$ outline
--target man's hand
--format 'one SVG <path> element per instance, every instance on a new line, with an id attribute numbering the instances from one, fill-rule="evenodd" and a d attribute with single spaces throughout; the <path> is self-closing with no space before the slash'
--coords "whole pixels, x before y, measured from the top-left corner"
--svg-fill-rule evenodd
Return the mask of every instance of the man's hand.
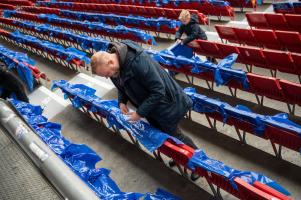
<path id="1" fill-rule="evenodd" d="M 132 112 L 127 114 L 128 118 L 129 123 L 130 122 L 134 122 L 137 121 L 141 119 L 141 116 L 136 112 Z"/>
<path id="2" fill-rule="evenodd" d="M 181 39 L 177 39 L 176 42 L 177 44 L 181 43 L 182 45 L 182 40 Z"/>
<path id="3" fill-rule="evenodd" d="M 122 113 L 123 114 L 128 114 L 129 111 L 126 105 L 127 104 L 120 103 L 119 106 Z"/>

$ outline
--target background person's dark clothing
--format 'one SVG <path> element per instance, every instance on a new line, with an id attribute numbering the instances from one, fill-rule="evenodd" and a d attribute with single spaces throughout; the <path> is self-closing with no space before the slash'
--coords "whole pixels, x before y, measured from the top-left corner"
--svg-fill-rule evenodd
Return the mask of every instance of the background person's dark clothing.
<path id="1" fill-rule="evenodd" d="M 6 99 L 10 97 L 13 93 L 15 94 L 17 99 L 24 102 L 29 102 L 28 98 L 25 91 L 25 88 L 22 82 L 16 75 L 9 71 L 8 71 L 2 67 L 0 67 L 0 87 L 2 88 L 2 92 L 0 96 L 1 98 Z"/>
<path id="2" fill-rule="evenodd" d="M 130 41 L 124 41 L 120 43 L 111 43 L 109 50 L 110 53 L 116 52 L 119 58 L 120 70 L 120 75 L 116 78 L 110 78 L 118 90 L 118 101 L 125 104 L 129 101 L 137 108 L 137 112 L 141 117 L 145 117 L 154 126 L 168 134 L 176 133 L 178 123 L 185 115 L 192 106 L 192 100 L 184 93 L 182 88 L 173 80 L 165 70 L 144 51 L 145 50 L 135 43 Z M 187 141 L 182 138 L 177 138 L 182 140 L 185 144 Z"/>
<path id="3" fill-rule="evenodd" d="M 189 23 L 186 25 L 183 24 L 181 25 L 176 33 L 175 40 L 180 39 L 183 33 L 184 33 L 188 36 L 181 42 L 185 45 L 196 39 L 198 39 L 207 40 L 207 36 L 205 32 L 201 29 L 197 15 L 193 14 L 191 14 L 191 18 Z"/>

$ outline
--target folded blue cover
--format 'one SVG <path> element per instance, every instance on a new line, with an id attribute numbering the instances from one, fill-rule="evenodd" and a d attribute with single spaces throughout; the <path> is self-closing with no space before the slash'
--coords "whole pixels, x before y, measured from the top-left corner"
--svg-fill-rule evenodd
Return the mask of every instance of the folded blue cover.
<path id="1" fill-rule="evenodd" d="M 18 75 L 21 79 L 26 85 L 29 91 L 33 91 L 34 85 L 34 78 L 31 69 L 27 66 L 25 65 L 34 65 L 35 63 L 34 61 L 27 56 L 27 54 L 22 53 L 13 51 L 8 49 L 3 46 L 0 45 L 0 60 L 5 63 L 7 67 L 9 70 L 16 69 Z"/>
<path id="2" fill-rule="evenodd" d="M 15 100 L 10 100 L 10 102 L 24 118 L 27 122 L 46 144 L 70 167 L 97 195 L 100 199 L 113 200 L 125 200 L 123 199 L 132 200 L 162 200 L 166 199 L 171 200 L 178 200 L 180 199 L 167 192 L 160 189 L 154 194 L 150 193 L 143 194 L 135 192 L 123 192 L 109 175 L 110 174 L 110 170 L 103 168 L 94 168 L 97 162 L 101 161 L 101 157 L 97 153 L 87 146 L 82 144 L 76 144 L 72 143 L 61 135 L 61 125 L 56 123 L 48 122 L 48 119 L 42 116 L 42 109 L 40 106 L 36 106 Z"/>

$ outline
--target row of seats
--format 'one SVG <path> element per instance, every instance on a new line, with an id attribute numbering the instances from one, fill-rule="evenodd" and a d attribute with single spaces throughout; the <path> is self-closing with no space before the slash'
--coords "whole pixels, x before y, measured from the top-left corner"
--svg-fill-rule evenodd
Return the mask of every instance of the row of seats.
<path id="1" fill-rule="evenodd" d="M 228 2 L 220 0 L 213 0 L 207 1 L 209 0 L 195 1 L 142 1 L 135 1 L 121 0 L 116 2 L 115 0 L 97 0 L 96 2 L 93 0 L 86 4 L 97 3 L 106 4 L 117 3 L 123 5 L 132 5 L 136 6 L 137 5 L 148 7 L 160 7 L 174 9 L 194 9 L 206 15 L 219 16 L 225 16 L 233 18 L 234 16 L 234 9 L 230 6 Z M 79 2 L 76 0 L 59 0 L 62 2 Z"/>
<path id="2" fill-rule="evenodd" d="M 192 47 L 196 53 L 202 55 L 209 56 L 217 58 L 223 58 L 228 55 L 232 53 L 238 54 L 237 62 L 245 64 L 251 66 L 255 66 L 268 69 L 271 71 L 273 76 L 275 77 L 277 71 L 289 73 L 298 75 L 300 78 L 301 72 L 301 54 L 297 53 L 293 53 L 282 51 L 265 49 L 261 49 L 257 47 L 245 46 L 238 46 L 229 44 L 225 44 L 217 42 L 208 41 L 200 40 L 195 40 L 198 45 L 197 47 Z M 252 68 L 248 69 L 251 73 Z"/>
<path id="3" fill-rule="evenodd" d="M 78 70 L 79 68 L 83 68 L 88 69 L 88 65 L 90 62 L 90 58 L 86 57 L 86 53 L 80 51 L 72 47 L 65 48 L 60 45 L 37 39 L 36 37 L 21 34 L 20 32 L 16 31 L 12 33 L 6 31 L 0 28 L 0 37 L 24 48 L 40 55 L 50 60 L 61 64 L 70 68 L 74 70 Z"/>
<path id="4" fill-rule="evenodd" d="M 147 18 L 136 16 L 126 16 L 111 14 L 90 13 L 77 11 L 63 10 L 54 8 L 36 7 L 22 7 L 21 9 L 27 12 L 34 13 L 55 14 L 61 17 L 71 18 L 77 20 L 84 20 L 96 22 L 102 22 L 106 24 L 114 25 L 115 26 L 119 25 L 123 25 L 127 27 L 138 28 L 142 30 L 153 31 L 158 33 L 162 33 L 175 34 L 178 27 L 179 27 L 180 23 L 181 22 L 165 18 Z"/>
<path id="5" fill-rule="evenodd" d="M 273 3 L 273 8 L 276 13 L 286 13 L 301 14 L 301 2 L 284 2 L 282 3 Z"/>
<path id="6" fill-rule="evenodd" d="M 16 8 L 17 7 L 13 5 L 0 3 L 0 10 L 15 10 Z"/>
<path id="7" fill-rule="evenodd" d="M 58 157 L 62 159 L 65 163 L 74 173 L 80 177 L 82 181 L 88 185 L 96 194 L 101 199 L 109 199 L 148 200 L 152 199 L 161 200 L 165 199 L 172 200 L 180 200 L 179 198 L 168 192 L 161 189 L 157 189 L 156 193 L 148 193 L 144 194 L 136 192 L 123 192 L 109 175 L 110 175 L 110 170 L 103 168 L 96 168 L 96 164 L 103 159 L 98 154 L 87 146 L 83 144 L 75 144 L 65 138 L 61 133 L 61 124 L 49 122 L 47 118 L 42 115 L 42 109 L 40 106 L 36 106 L 15 100 L 10 100 L 10 102 L 16 109 L 20 115 L 35 132 L 49 147 Z"/>
<path id="8" fill-rule="evenodd" d="M 70 29 L 74 29 L 95 34 L 106 36 L 110 38 L 129 39 L 140 43 L 144 43 L 152 45 L 156 44 L 154 37 L 138 29 L 130 28 L 125 27 L 120 25 L 120 26 L 113 27 L 102 23 L 92 22 L 85 22 L 79 21 L 63 18 L 58 17 L 52 14 L 33 14 L 17 11 L 5 10 L 3 15 L 6 17 L 14 17 L 19 18 L 23 20 L 27 20 L 46 23 Z"/>
<path id="9" fill-rule="evenodd" d="M 256 10 L 258 6 L 258 3 L 261 3 L 257 1 L 259 0 L 248 0 L 250 1 L 242 0 L 226 0 L 230 3 L 231 7 L 236 7 L 240 8 L 241 12 L 242 10 L 243 12 L 244 8 L 254 8 L 252 9 Z"/>
<path id="10" fill-rule="evenodd" d="M 287 114 L 279 114 L 274 116 L 264 115 L 258 114 L 251 111 L 251 110 L 244 106 L 239 105 L 235 107 L 233 107 L 226 103 L 218 100 L 212 99 L 200 94 L 196 93 L 195 90 L 190 88 L 191 89 L 186 89 L 186 94 L 192 98 L 193 102 L 193 111 L 204 114 L 208 117 L 220 121 L 225 124 L 236 127 L 236 130 L 241 130 L 244 132 L 250 133 L 267 140 L 270 140 L 272 144 L 277 144 L 288 148 L 301 153 L 301 125 L 296 124 L 289 120 Z M 244 140 L 238 131 L 239 139 Z M 277 154 L 282 152 L 275 152 L 276 156 L 281 156 Z M 212 124 L 209 120 L 209 124 L 214 128 Z"/>
<path id="11" fill-rule="evenodd" d="M 249 29 L 239 28 L 222 25 L 216 25 L 215 27 L 217 31 L 220 38 L 227 40 L 231 42 L 247 45 L 256 46 L 267 48 L 282 50 L 286 50 L 288 51 L 301 53 L 301 34 L 298 32 L 274 30 L 262 29 Z"/>
<path id="12" fill-rule="evenodd" d="M 174 49 L 170 49 L 170 51 L 164 51 L 160 52 L 152 51 L 147 51 L 151 56 L 164 67 L 172 71 L 179 72 L 208 81 L 214 82 L 218 85 L 226 85 L 236 90 L 238 89 L 252 93 L 256 95 L 263 96 L 293 105 L 301 105 L 301 84 L 299 84 L 276 78 L 258 75 L 251 73 L 247 73 L 240 70 L 231 69 L 231 64 L 235 63 L 235 58 L 228 56 L 230 52 L 225 53 L 222 58 L 226 57 L 217 66 L 209 62 L 204 62 L 189 56 L 186 58 L 173 53 Z M 189 49 L 182 50 L 187 53 Z M 207 54 L 207 56 L 212 56 L 212 54 Z"/>
<path id="13" fill-rule="evenodd" d="M 91 53 L 102 50 L 106 50 L 109 44 L 109 41 L 103 39 L 98 37 L 97 38 L 86 35 L 79 35 L 72 32 L 55 27 L 55 28 L 45 24 L 35 24 L 31 22 L 27 21 L 20 21 L 7 18 L 0 17 L 0 23 L 1 25 L 10 29 L 22 31 L 23 33 L 32 35 L 41 39 L 47 39 L 52 42 L 56 42 L 66 46 L 66 40 L 69 42 L 67 46 L 72 46 L 76 47 L 80 46 L 81 50 L 88 51 L 86 52 Z M 48 37 L 49 34 L 52 37 Z M 76 42 L 76 45 L 72 44 Z"/>
<path id="14" fill-rule="evenodd" d="M 253 12 L 251 13 L 246 13 L 246 17 L 248 22 L 251 27 L 266 29 L 284 30 L 287 31 L 296 31 L 301 32 L 301 28 L 300 23 L 301 19 L 301 15 L 292 14 L 272 13 Z"/>
<path id="15" fill-rule="evenodd" d="M 227 68 L 220 66 L 218 71 L 219 77 L 217 74 L 217 66 L 197 60 L 191 60 L 183 59 L 180 57 L 173 56 L 163 52 L 149 51 L 147 52 L 163 66 L 170 70 L 180 72 L 200 78 L 209 81 L 215 82 L 219 85 L 224 84 L 232 88 L 243 90 L 257 95 L 264 96 L 294 105 L 301 105 L 301 88 L 300 84 L 297 84 L 283 80 L 253 74 L 231 69 L 227 65 Z M 109 43 L 105 40 L 98 38 L 94 38 L 86 36 L 84 37 L 69 32 L 43 25 L 36 25 L 29 22 L 18 22 L 20 21 L 4 18 L 0 18 L 0 23 L 16 27 L 15 29 L 25 28 L 33 33 L 37 33 L 37 35 L 49 33 L 54 37 L 62 40 L 66 40 L 71 42 L 75 42 L 80 45 L 82 49 L 92 49 L 96 51 L 101 50 L 106 50 Z M 196 67 L 200 68 L 199 72 L 196 71 Z M 228 55 L 224 53 L 224 57 Z"/>
<path id="16" fill-rule="evenodd" d="M 258 179 L 254 172 L 242 171 L 232 168 L 219 161 L 210 158 L 201 150 L 195 150 L 182 143 L 176 139 L 161 132 L 156 129 L 156 135 L 154 138 L 153 129 L 146 122 L 140 121 L 133 124 L 130 124 L 122 114 L 118 106 L 117 101 L 107 100 L 102 100 L 94 95 L 95 91 L 87 92 L 87 86 L 79 84 L 75 85 L 69 84 L 64 81 L 58 81 L 54 82 L 54 87 L 59 87 L 63 92 L 71 101 L 74 107 L 90 114 L 89 117 L 95 116 L 100 123 L 107 119 L 108 126 L 113 126 L 116 131 L 121 130 L 125 130 L 133 137 L 133 142 L 138 146 L 140 142 L 146 149 L 154 154 L 157 159 L 162 159 L 160 155 L 164 155 L 171 158 L 176 162 L 178 166 L 182 166 L 186 169 L 194 171 L 203 177 L 207 179 L 208 183 L 213 184 L 241 199 L 252 199 L 256 196 L 260 197 L 264 197 L 265 195 L 280 199 L 290 199 L 289 194 L 287 191 L 275 182 L 262 175 L 259 176 L 263 178 Z M 241 186 L 242 191 L 238 190 Z M 261 194 L 257 194 L 259 190 Z"/>
<path id="17" fill-rule="evenodd" d="M 123 15 L 134 15 L 146 17 L 157 17 L 155 18 L 164 17 L 170 19 L 175 19 L 177 20 L 182 10 L 180 9 L 174 9 L 154 7 L 148 7 L 133 5 L 106 4 L 90 4 L 78 3 L 56 2 L 37 2 L 37 5 L 42 6 L 46 6 L 38 8 L 41 9 L 46 9 L 47 12 L 48 10 L 45 8 L 46 7 L 72 10 L 89 12 L 106 13 L 111 13 Z M 198 16 L 200 24 L 208 24 L 208 18 L 201 13 L 196 10 L 192 9 L 191 8 L 190 12 Z"/>
<path id="18" fill-rule="evenodd" d="M 44 73 L 41 73 L 39 69 L 33 65 L 35 64 L 33 60 L 29 58 L 26 54 L 18 52 L 13 51 L 5 47 L 0 45 L 0 58 L 1 62 L 5 63 L 5 64 L 8 68 L 8 70 L 12 70 L 15 71 L 27 87 L 28 91 L 33 91 L 34 87 L 36 86 L 34 80 L 32 79 L 36 79 L 36 83 L 41 83 L 41 79 L 44 79 L 44 81 L 49 81 L 47 77 Z"/>
<path id="19" fill-rule="evenodd" d="M 4 4 L 18 6 L 31 6 L 34 4 L 30 1 L 26 0 L 1 0 L 1 3 Z"/>

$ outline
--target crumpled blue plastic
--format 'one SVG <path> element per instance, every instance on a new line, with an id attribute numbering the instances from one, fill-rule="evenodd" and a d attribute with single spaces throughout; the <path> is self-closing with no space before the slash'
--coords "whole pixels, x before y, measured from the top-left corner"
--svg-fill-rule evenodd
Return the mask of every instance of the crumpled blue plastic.
<path id="1" fill-rule="evenodd" d="M 206 72 L 211 72 L 214 76 L 214 81 L 217 86 L 224 85 L 233 80 L 237 81 L 242 85 L 245 90 L 249 90 L 249 84 L 247 78 L 246 72 L 240 70 L 234 69 L 230 69 L 235 62 L 237 58 L 237 54 L 231 54 L 225 58 L 217 65 L 208 61 L 202 61 L 198 56 L 194 56 L 191 48 L 185 45 L 177 44 L 178 45 L 173 45 L 167 49 L 159 52 L 152 50 L 146 50 L 147 53 L 155 60 L 161 64 L 167 66 L 179 68 L 184 67 L 190 67 L 192 73 L 196 74 L 200 74 Z"/>
<path id="2" fill-rule="evenodd" d="M 158 188 L 155 194 L 148 193 L 144 199 L 145 200 L 180 200 L 179 198 L 168 192 L 160 188 Z"/>
<path id="3" fill-rule="evenodd" d="M 174 200 L 169 197 L 174 196 L 166 192 L 156 192 L 156 194 L 152 194 L 150 193 L 144 194 L 132 192 L 122 192 L 114 181 L 109 176 L 110 171 L 104 168 L 95 168 L 96 163 L 100 161 L 102 158 L 86 145 L 80 144 L 73 144 L 61 135 L 61 125 L 56 123 L 48 122 L 46 118 L 42 114 L 42 108 L 39 106 L 34 106 L 30 104 L 11 99 L 10 102 L 24 118 L 46 144 L 76 173 L 96 194 L 100 199 L 113 200 L 137 200 L 148 199 L 148 197 L 155 197 L 161 200 L 165 199 Z M 40 121 L 30 120 L 34 118 L 44 119 Z M 175 197 L 174 199 L 179 199 Z"/>
<path id="4" fill-rule="evenodd" d="M 120 25 L 112 27 L 113 26 L 106 25 L 100 22 L 98 22 L 78 21 L 64 18 L 61 18 L 53 14 L 39 14 L 38 17 L 40 19 L 47 21 L 47 22 L 72 25 L 79 26 L 92 30 L 99 30 L 113 35 L 116 34 L 116 35 L 121 34 L 128 36 L 136 37 L 138 39 L 147 43 L 149 40 L 151 44 L 156 45 L 156 43 L 154 37 L 144 32 L 139 29 L 132 28 L 128 28 L 124 26 Z"/>
<path id="5" fill-rule="evenodd" d="M 26 65 L 33 65 L 36 63 L 31 59 L 26 55 L 27 54 L 12 51 L 0 45 L 0 60 L 4 62 L 9 70 L 16 69 L 18 75 L 21 79 L 26 85 L 29 90 L 29 91 L 33 91 L 34 85 L 34 78 L 32 72 L 28 66 Z"/>
<path id="6" fill-rule="evenodd" d="M 295 123 L 289 120 L 288 115 L 287 113 L 281 113 L 273 116 L 266 116 L 262 119 L 265 123 L 275 127 L 278 127 L 284 129 L 289 130 L 289 132 L 292 132 L 298 134 L 301 138 L 301 125 Z"/>
<path id="7" fill-rule="evenodd" d="M 145 148 L 151 152 L 153 152 L 161 146 L 167 139 L 171 139 L 177 143 L 182 144 L 180 141 L 164 133 L 159 130 L 152 127 L 147 123 L 141 120 L 134 123 L 128 123 L 127 116 L 122 114 L 119 108 L 116 100 L 102 100 L 94 95 L 95 92 L 96 91 L 86 86 L 79 84 L 70 84 L 63 80 L 59 81 L 53 81 L 53 88 L 60 88 L 63 92 L 69 96 L 72 96 L 71 100 L 73 105 L 78 108 L 85 104 L 89 104 L 89 110 L 93 112 L 97 112 L 102 114 L 107 119 L 109 126 L 114 126 L 119 129 L 122 129 L 127 131 L 137 139 Z M 85 91 L 89 91 L 88 93 Z"/>
<path id="8" fill-rule="evenodd" d="M 122 24 L 137 25 L 141 24 L 152 27 L 156 27 L 158 31 L 162 28 L 163 24 L 164 25 L 170 28 L 176 28 L 180 26 L 180 22 L 178 21 L 165 18 L 162 17 L 158 18 L 147 18 L 139 16 L 130 16 L 132 15 L 126 16 L 113 14 L 109 14 L 91 13 L 74 11 L 66 10 L 60 10 L 60 15 L 63 16 L 67 17 L 71 17 L 78 20 L 89 20 L 98 21 L 104 23 L 112 21 L 117 24 Z"/>
<path id="9" fill-rule="evenodd" d="M 207 156 L 203 150 L 196 150 L 194 154 L 190 160 L 189 159 L 188 166 L 193 170 L 194 170 L 198 167 L 199 167 L 208 171 L 222 176 L 229 180 L 233 188 L 237 190 L 237 187 L 234 181 L 235 178 L 237 177 L 241 178 L 247 182 L 252 185 L 256 181 L 258 181 L 273 188 L 282 193 L 286 195 L 290 195 L 290 193 L 280 185 L 274 181 L 264 175 L 249 171 L 243 171 L 232 168 L 226 165 L 220 161 L 212 159 Z"/>
<path id="10" fill-rule="evenodd" d="M 16 41 L 22 43 L 33 46 L 37 46 L 47 52 L 57 56 L 65 60 L 70 60 L 75 59 L 75 58 L 84 62 L 87 64 L 91 63 L 90 62 L 90 58 L 87 57 L 85 52 L 80 52 L 82 51 L 77 50 L 72 47 L 65 49 L 63 46 L 46 41 L 40 40 L 35 37 L 27 35 L 22 34 L 18 31 L 16 31 L 11 33 L 11 38 Z"/>
<path id="11" fill-rule="evenodd" d="M 273 3 L 273 8 L 275 12 L 281 12 L 282 10 L 287 11 L 292 11 L 294 8 L 294 6 L 292 2 L 283 2 L 281 3 Z"/>
<path id="12" fill-rule="evenodd" d="M 247 106 L 238 105 L 234 107 L 224 102 L 217 100 L 209 98 L 206 96 L 197 93 L 194 88 L 185 88 L 184 91 L 193 101 L 193 105 L 192 109 L 197 112 L 202 113 L 216 113 L 220 114 L 225 124 L 230 116 L 238 120 L 250 123 L 254 128 L 253 133 L 254 133 L 260 136 L 264 135 L 266 127 L 269 126 L 277 127 L 291 133 L 298 134 L 301 138 L 301 125 L 295 123 L 289 120 L 287 114 L 283 113 L 278 114 L 274 116 L 264 115 L 252 112 L 249 108 L 245 107 Z"/>

